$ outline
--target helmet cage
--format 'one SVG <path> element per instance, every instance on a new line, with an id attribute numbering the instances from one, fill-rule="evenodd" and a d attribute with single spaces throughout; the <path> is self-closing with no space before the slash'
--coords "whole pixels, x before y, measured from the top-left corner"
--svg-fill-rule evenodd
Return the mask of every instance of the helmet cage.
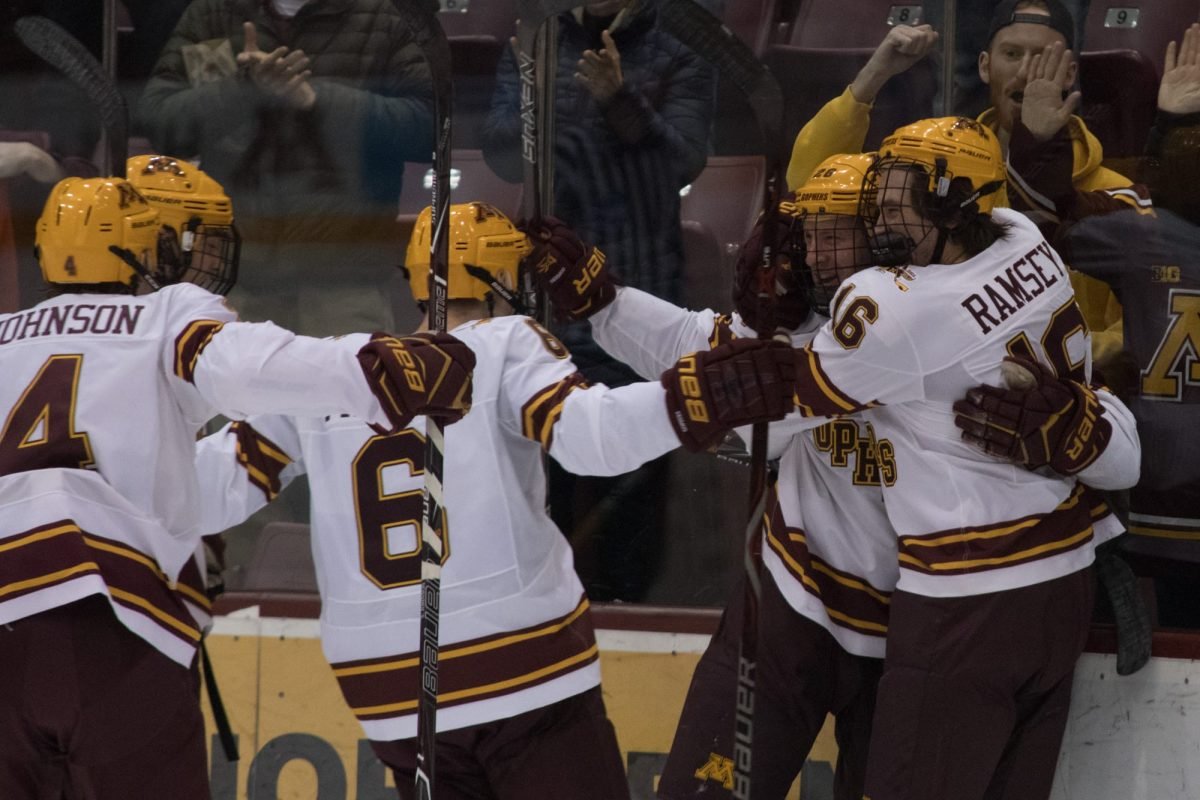
<path id="1" fill-rule="evenodd" d="M 807 248 L 806 277 L 809 283 L 809 295 L 813 310 L 825 316 L 830 316 L 832 302 L 841 284 L 852 275 L 875 264 L 869 244 L 870 237 L 862 218 L 857 215 L 837 214 L 805 214 L 803 220 L 806 242 L 811 241 Z"/>

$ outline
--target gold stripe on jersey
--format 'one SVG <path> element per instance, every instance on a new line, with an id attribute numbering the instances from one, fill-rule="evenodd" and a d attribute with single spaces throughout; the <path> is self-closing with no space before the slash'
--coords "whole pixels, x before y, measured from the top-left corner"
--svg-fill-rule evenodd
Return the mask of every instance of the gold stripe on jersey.
<path id="1" fill-rule="evenodd" d="M 479 698 L 483 695 L 494 695 L 510 689 L 521 688 L 547 677 L 554 676 L 583 662 L 589 663 L 598 656 L 598 645 L 593 644 L 588 650 L 538 670 L 513 678 L 493 683 L 452 692 L 439 691 L 438 698 L 439 707 L 459 701 L 465 701 Z M 400 712 L 412 712 L 417 708 L 418 700 L 412 700 L 375 706 L 353 708 L 354 713 L 361 719 L 384 715 L 393 715 Z"/>
<path id="2" fill-rule="evenodd" d="M 561 416 L 567 396 L 577 388 L 586 388 L 588 382 L 580 372 L 574 373 L 534 394 L 522 407 L 522 433 L 526 438 L 540 443 L 544 450 L 549 451 L 552 443 L 554 426 Z"/>
<path id="3" fill-rule="evenodd" d="M 126 544 L 84 531 L 70 520 L 61 520 L 0 540 L 3 568 L 0 572 L 0 602 L 39 591 L 48 590 L 84 575 L 96 574 L 103 579 L 113 602 L 144 615 L 172 635 L 194 645 L 199 641 L 200 634 L 190 615 L 154 560 Z"/>
<path id="4" fill-rule="evenodd" d="M 186 562 L 179 575 L 173 587 L 176 592 L 205 611 L 210 613 L 212 606 L 212 600 L 207 596 L 205 579 L 201 574 L 195 560 L 193 559 Z"/>
<path id="5" fill-rule="evenodd" d="M 230 432 L 235 435 L 235 452 L 237 460 L 246 471 L 248 479 L 266 495 L 268 501 L 274 500 L 281 490 L 280 475 L 285 468 L 292 463 L 292 459 L 279 447 L 247 423 L 239 421 L 232 424 Z"/>
<path id="6" fill-rule="evenodd" d="M 0 597 L 10 594 L 22 593 L 27 590 L 41 588 L 84 574 L 99 572 L 99 566 L 95 562 L 87 561 L 62 570 L 21 581 L 0 585 Z"/>
<path id="7" fill-rule="evenodd" d="M 876 403 L 862 403 L 841 392 L 821 367 L 819 354 L 812 350 L 811 345 L 807 345 L 798 351 L 796 362 L 796 383 L 795 404 L 805 417 L 842 415 L 872 407 Z"/>
<path id="8" fill-rule="evenodd" d="M 891 593 L 877 590 L 860 577 L 837 569 L 808 549 L 807 538 L 803 531 L 786 525 L 777 497 L 773 491 L 765 521 L 767 544 L 782 560 L 790 573 L 798 580 L 808 593 L 821 602 L 829 619 L 840 626 L 861 634 L 879 636 L 886 636 Z"/>
<path id="9" fill-rule="evenodd" d="M 213 320 L 202 319 L 193 321 L 176 339 L 176 347 L 175 370 L 176 375 L 189 383 L 193 383 L 196 364 L 200 354 L 209 343 L 215 334 L 222 329 L 223 323 Z"/>
<path id="10" fill-rule="evenodd" d="M 583 596 L 575 609 L 559 619 L 521 630 L 451 645 L 439 652 L 439 707 L 455 705 L 498 696 L 538 685 L 594 662 L 598 655 L 587 598 Z M 415 652 L 399 656 L 340 663 L 331 665 L 348 704 L 361 720 L 409 714 L 416 710 L 419 662 Z"/>
<path id="11" fill-rule="evenodd" d="M 1029 516 L 995 525 L 960 529 L 953 532 L 944 531 L 918 536 L 901 536 L 899 559 L 902 567 L 929 574 L 957 574 L 981 571 L 1035 561 L 1077 548 L 1092 540 L 1093 507 L 1084 498 L 1084 486 L 1078 485 L 1069 497 L 1050 513 Z"/>
<path id="12" fill-rule="evenodd" d="M 708 340 L 709 349 L 714 349 L 717 347 L 730 342 L 737 338 L 731 327 L 731 317 L 728 315 L 719 315 L 714 320 L 713 327 Z"/>

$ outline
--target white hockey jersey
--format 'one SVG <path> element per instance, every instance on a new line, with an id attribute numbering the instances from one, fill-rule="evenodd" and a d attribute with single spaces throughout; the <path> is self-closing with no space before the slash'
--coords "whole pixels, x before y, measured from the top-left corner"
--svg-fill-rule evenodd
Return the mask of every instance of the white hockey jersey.
<path id="1" fill-rule="evenodd" d="M 199 581 L 175 581 L 200 544 L 200 507 L 194 463 L 195 436 L 204 422 L 219 412 L 234 417 L 279 408 L 351 411 L 387 424 L 351 349 L 297 336 L 271 325 L 240 323 L 220 298 L 188 283 L 143 296 L 65 294 L 0 319 L 0 413 L 4 418 L 0 449 L 0 624 L 97 594 L 106 595 L 121 622 L 180 664 L 190 664 L 199 635 L 196 621 L 180 601 L 185 597 L 204 609 L 202 575 L 191 565 Z"/>
<path id="2" fill-rule="evenodd" d="M 450 730 L 508 717 L 562 700 L 599 685 L 600 673 L 588 602 L 574 568 L 570 546 L 546 513 L 543 447 L 569 471 L 585 474 L 620 474 L 679 446 L 666 414 L 665 391 L 656 381 L 611 390 L 601 385 L 586 388 L 562 344 L 528 317 L 512 316 L 469 323 L 452 331 L 477 354 L 471 412 L 446 429 L 444 479 L 448 553 L 441 576 L 438 730 Z M 416 732 L 424 418 L 400 433 L 383 437 L 353 418 L 256 417 L 206 438 L 198 445 L 197 464 L 205 491 L 207 528 L 218 530 L 243 520 L 297 474 L 308 473 L 312 497 L 313 551 L 322 603 L 322 645 L 347 701 L 372 740 L 410 739 Z"/>
<path id="3" fill-rule="evenodd" d="M 780 458 L 778 476 L 767 505 L 762 559 L 791 608 L 825 628 L 849 654 L 883 658 L 891 593 L 898 579 L 896 538 L 884 509 L 880 483 L 891 468 L 888 453 L 878 453 L 870 420 L 877 411 L 866 411 L 856 416 L 829 421 L 819 427 L 793 435 L 780 435 L 777 426 L 771 426 L 771 456 Z M 621 287 L 614 302 L 591 318 L 594 339 L 607 351 L 645 377 L 656 375 L 687 353 L 710 348 L 735 336 L 753 336 L 736 315 L 731 319 L 710 310 L 690 312 L 635 289 Z M 793 337 L 793 346 L 803 347 L 826 320 L 815 313 Z"/>
<path id="4" fill-rule="evenodd" d="M 1011 226 L 1010 234 L 978 256 L 958 264 L 862 271 L 845 281 L 835 299 L 834 318 L 799 355 L 797 402 L 808 426 L 818 417 L 879 407 L 873 423 L 878 451 L 894 455 L 895 471 L 882 477 L 885 506 L 899 539 L 900 589 L 929 596 L 963 596 L 1010 589 L 1068 575 L 1092 563 L 1094 545 L 1120 532 L 1120 525 L 1081 481 L 1100 488 L 1121 488 L 1136 482 L 1140 449 L 1131 413 L 1110 394 L 1103 401 L 1114 432 L 1108 448 L 1077 480 L 997 461 L 964 442 L 954 424 L 953 403 L 977 384 L 1003 385 L 998 365 L 1006 354 L 1019 354 L 1053 365 L 1059 375 L 1090 379 L 1090 338 L 1062 263 L 1031 222 L 1015 212 L 997 209 L 993 217 Z"/>

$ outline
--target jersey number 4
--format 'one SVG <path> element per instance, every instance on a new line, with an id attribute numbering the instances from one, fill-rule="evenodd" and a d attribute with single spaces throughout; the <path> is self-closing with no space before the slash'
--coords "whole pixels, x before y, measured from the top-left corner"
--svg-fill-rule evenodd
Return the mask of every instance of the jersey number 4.
<path id="1" fill-rule="evenodd" d="M 360 550 L 360 569 L 378 588 L 387 589 L 416 584 L 421 581 L 420 566 L 425 438 L 415 430 L 407 429 L 393 435 L 372 437 L 360 449 L 352 464 L 352 478 L 354 487 Z M 446 527 L 446 513 L 443 508 L 441 537 L 443 565 L 450 551 Z"/>
<path id="2" fill-rule="evenodd" d="M 54 355 L 47 359 L 9 413 L 0 436 L 0 475 L 49 468 L 85 469 L 94 466 L 93 454 L 88 435 L 75 429 L 76 400 L 83 359 L 81 354 Z"/>

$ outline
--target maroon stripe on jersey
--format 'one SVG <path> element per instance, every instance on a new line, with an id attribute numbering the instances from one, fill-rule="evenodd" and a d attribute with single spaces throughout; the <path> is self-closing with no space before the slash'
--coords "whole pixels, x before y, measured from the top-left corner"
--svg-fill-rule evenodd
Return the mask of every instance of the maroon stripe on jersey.
<path id="1" fill-rule="evenodd" d="M 1094 500 L 1080 484 L 1063 503 L 1047 514 L 1031 515 L 989 526 L 956 529 L 917 536 L 900 536 L 900 557 L 902 568 L 930 574 L 949 575 L 986 571 L 1045 559 L 1085 546 L 1092 541 Z"/>
<path id="2" fill-rule="evenodd" d="M 796 384 L 795 403 L 803 415 L 808 417 L 842 415 L 872 407 L 875 403 L 862 403 L 841 392 L 825 373 L 820 363 L 820 356 L 807 344 L 804 348 L 796 350 Z"/>
<path id="3" fill-rule="evenodd" d="M 212 602 L 207 593 L 207 585 L 204 576 L 202 576 L 195 560 L 191 559 L 185 563 L 175 584 L 175 591 L 180 595 L 182 599 L 195 604 L 205 611 L 211 613 Z"/>
<path id="4" fill-rule="evenodd" d="M 522 407 L 522 433 L 527 438 L 540 443 L 545 451 L 549 452 L 553 437 L 553 428 L 561 415 L 566 397 L 577 388 L 584 388 L 588 385 L 582 373 L 576 372 L 563 379 L 537 392 Z"/>
<path id="5" fill-rule="evenodd" d="M 731 327 L 731 317 L 728 315 L 719 315 L 714 321 L 713 328 L 710 334 L 709 341 L 709 347 L 712 349 L 732 341 L 737 338 Z"/>
<path id="6" fill-rule="evenodd" d="M 293 461 L 279 446 L 261 434 L 246 422 L 234 422 L 231 426 L 231 432 L 236 436 L 236 458 L 246 471 L 249 481 L 263 492 L 269 501 L 273 500 L 281 490 L 280 474 Z"/>
<path id="7" fill-rule="evenodd" d="M 199 641 L 200 633 L 153 558 L 123 543 L 83 531 L 70 520 L 60 520 L 0 540 L 0 603 L 67 582 L 84 574 L 99 574 L 107 585 L 113 601 L 144 616 L 177 638 L 194 645 Z"/>
<path id="8" fill-rule="evenodd" d="M 200 354 L 209 343 L 215 334 L 223 328 L 223 323 L 213 320 L 195 320 L 176 338 L 175 374 L 184 380 L 190 383 L 194 382 L 195 367 Z"/>
<path id="9" fill-rule="evenodd" d="M 587 599 L 583 597 L 575 610 L 563 617 L 520 630 L 448 645 L 439 651 L 438 706 L 445 708 L 504 695 L 539 685 L 579 669 L 598 660 L 598 651 Z M 414 652 L 404 655 L 332 664 L 346 701 L 359 719 L 366 720 L 403 716 L 416 711 L 419 673 L 418 655 Z"/>
<path id="10" fill-rule="evenodd" d="M 891 592 L 877 590 L 862 578 L 838 569 L 809 551 L 805 531 L 786 525 L 777 497 L 773 490 L 768 507 L 766 532 L 767 544 L 781 559 L 789 571 L 807 592 L 823 604 L 831 621 L 840 626 L 860 634 L 882 637 L 886 636 Z"/>

